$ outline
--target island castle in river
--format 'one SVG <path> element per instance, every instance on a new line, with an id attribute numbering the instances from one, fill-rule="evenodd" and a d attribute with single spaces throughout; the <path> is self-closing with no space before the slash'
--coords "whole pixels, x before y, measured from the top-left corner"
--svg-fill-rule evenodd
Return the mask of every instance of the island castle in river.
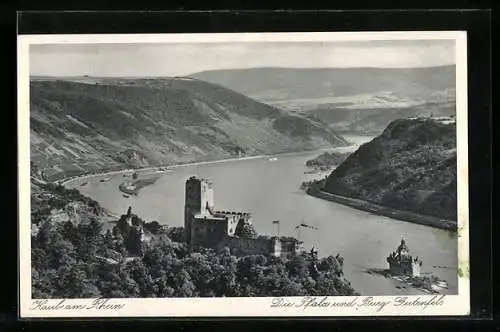
<path id="1" fill-rule="evenodd" d="M 408 246 L 403 238 L 401 242 L 396 251 L 392 252 L 387 258 L 387 262 L 389 263 L 390 271 L 392 274 L 403 275 L 414 277 L 420 277 L 420 269 L 422 265 L 422 261 L 417 258 L 419 257 L 414 258 L 410 255 Z"/>
<path id="2" fill-rule="evenodd" d="M 233 254 L 240 255 L 255 255 L 260 254 L 268 256 L 283 257 L 287 257 L 295 255 L 300 249 L 299 241 L 293 238 L 276 236 L 270 237 L 258 236 L 254 238 L 244 237 L 238 237 L 236 233 L 237 227 L 243 227 L 252 223 L 251 213 L 245 212 L 219 211 L 214 208 L 214 193 L 212 183 L 205 179 L 201 179 L 193 176 L 187 179 L 185 186 L 185 215 L 184 226 L 186 240 L 189 245 L 196 246 L 201 246 L 220 250 L 228 247 Z"/>

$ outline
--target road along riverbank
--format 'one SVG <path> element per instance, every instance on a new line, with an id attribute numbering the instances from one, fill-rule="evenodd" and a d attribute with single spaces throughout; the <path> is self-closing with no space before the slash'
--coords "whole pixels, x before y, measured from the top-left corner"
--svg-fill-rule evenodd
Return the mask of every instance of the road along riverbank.
<path id="1" fill-rule="evenodd" d="M 457 230 L 457 222 L 443 219 L 431 216 L 423 215 L 412 212 L 393 209 L 358 199 L 332 194 L 316 188 L 308 188 L 306 191 L 309 195 L 345 205 L 364 211 L 379 215 L 419 224 L 446 230 L 456 232 Z"/>
<path id="2" fill-rule="evenodd" d="M 312 153 L 313 152 L 335 151 L 339 149 L 345 150 L 349 148 L 354 150 L 357 145 L 355 144 L 351 146 L 334 148 L 331 147 L 313 150 L 309 150 L 296 152 L 289 152 L 272 155 L 259 155 L 243 157 L 222 159 L 210 161 L 194 162 L 188 162 L 171 165 L 159 165 L 141 168 L 131 169 L 125 169 L 107 172 L 100 172 L 69 177 L 56 181 L 58 184 L 65 186 L 75 181 L 90 179 L 96 178 L 130 173 L 135 173 L 142 174 L 150 172 L 158 172 L 158 169 L 163 168 L 169 169 L 171 170 L 176 168 L 207 165 L 216 164 L 239 161 L 245 161 L 275 157 L 281 157 Z"/>

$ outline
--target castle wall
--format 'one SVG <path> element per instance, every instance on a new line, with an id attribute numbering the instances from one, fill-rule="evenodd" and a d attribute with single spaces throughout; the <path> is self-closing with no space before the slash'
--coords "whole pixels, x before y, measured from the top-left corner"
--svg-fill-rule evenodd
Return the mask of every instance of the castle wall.
<path id="1" fill-rule="evenodd" d="M 276 255 L 274 243 L 271 239 L 261 238 L 253 239 L 239 238 L 227 236 L 217 245 L 217 250 L 222 250 L 226 247 L 230 248 L 231 253 L 237 256 L 248 255 Z"/>
<path id="2" fill-rule="evenodd" d="M 204 216 L 200 217 L 195 217 L 192 223 L 191 244 L 195 245 L 199 245 L 208 247 L 212 247 L 224 239 L 227 234 L 228 228 L 228 224 L 226 220 L 218 218 L 214 219 L 209 216 Z"/>
<path id="3" fill-rule="evenodd" d="M 153 243 L 157 245 L 161 245 L 170 244 L 172 241 L 168 236 L 166 232 L 160 232 L 159 234 L 155 234 L 153 241 Z"/>
<path id="4" fill-rule="evenodd" d="M 421 273 L 420 265 L 419 262 L 413 262 L 412 265 L 412 276 L 417 277 L 419 277 Z"/>
<path id="5" fill-rule="evenodd" d="M 227 224 L 227 235 L 232 236 L 234 236 L 237 225 L 240 219 L 239 216 L 235 215 L 234 215 L 226 217 L 228 221 Z"/>
<path id="6" fill-rule="evenodd" d="M 227 229 L 227 234 L 231 236 L 234 236 L 236 228 L 240 221 L 242 221 L 247 224 L 251 224 L 251 215 L 248 213 L 239 212 L 225 211 L 215 211 L 214 216 L 227 219 L 228 226 Z"/>
<path id="7" fill-rule="evenodd" d="M 222 250 L 226 247 L 230 248 L 231 253 L 238 256 L 247 255 L 260 255 L 280 257 L 293 257 L 296 253 L 296 244 L 291 241 L 278 241 L 277 237 L 267 238 L 261 238 L 251 239 L 226 236 L 217 246 L 217 250 Z"/>
<path id="8" fill-rule="evenodd" d="M 185 238 L 188 244 L 191 242 L 192 234 L 192 222 L 194 218 L 194 213 L 189 206 L 185 206 L 184 224 L 184 228 Z"/>
<path id="9" fill-rule="evenodd" d="M 391 274 L 397 275 L 402 274 L 402 269 L 401 271 L 400 265 L 396 264 L 390 264 L 390 270 Z"/>
<path id="10" fill-rule="evenodd" d="M 407 260 L 409 261 L 404 261 L 399 264 L 395 263 L 390 264 L 390 272 L 393 274 L 405 275 L 415 277 L 420 276 L 421 273 L 420 268 L 420 264 L 411 260 Z"/>
<path id="11" fill-rule="evenodd" d="M 296 254 L 297 248 L 297 244 L 296 240 L 282 240 L 281 243 L 281 255 L 287 257 L 295 256 Z"/>

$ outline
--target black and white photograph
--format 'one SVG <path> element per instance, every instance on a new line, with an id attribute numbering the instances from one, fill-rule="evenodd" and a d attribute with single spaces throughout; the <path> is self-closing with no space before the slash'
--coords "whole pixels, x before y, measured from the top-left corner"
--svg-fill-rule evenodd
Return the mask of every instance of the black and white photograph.
<path id="1" fill-rule="evenodd" d="M 339 33 L 223 34 L 120 36 L 29 36 L 19 50 L 24 54 L 19 68 L 20 130 L 20 177 L 21 205 L 21 292 L 26 299 L 25 311 L 34 315 L 78 315 L 78 309 L 102 309 L 104 316 L 121 310 L 168 316 L 213 315 L 221 308 L 234 310 L 239 315 L 258 315 L 267 310 L 273 315 L 307 314 L 307 307 L 317 315 L 376 314 L 419 314 L 414 306 L 422 303 L 432 314 L 447 313 L 465 314 L 468 309 L 468 258 L 467 175 L 467 115 L 465 34 L 451 32 L 403 33 Z"/>

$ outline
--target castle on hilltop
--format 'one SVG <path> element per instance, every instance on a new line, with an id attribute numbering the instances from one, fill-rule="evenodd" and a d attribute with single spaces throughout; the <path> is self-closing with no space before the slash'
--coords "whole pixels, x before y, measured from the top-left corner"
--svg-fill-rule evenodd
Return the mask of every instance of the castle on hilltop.
<path id="1" fill-rule="evenodd" d="M 422 265 L 422 261 L 417 258 L 419 257 L 414 258 L 410 255 L 408 246 L 403 238 L 401 242 L 396 251 L 392 252 L 387 258 L 387 262 L 389 263 L 390 271 L 393 274 L 400 275 L 404 275 L 414 277 L 420 277 L 420 270 Z"/>
<path id="2" fill-rule="evenodd" d="M 250 213 L 246 212 L 222 211 L 216 210 L 214 206 L 214 193 L 212 183 L 205 179 L 201 179 L 193 176 L 187 179 L 185 186 L 185 216 L 184 225 L 186 242 L 192 246 L 201 246 L 221 250 L 227 247 L 233 254 L 240 255 L 251 255 L 262 254 L 267 256 L 284 257 L 295 255 L 299 249 L 299 241 L 293 238 L 287 238 L 275 236 L 271 237 L 258 236 L 254 238 L 246 237 L 239 237 L 236 233 L 236 229 L 252 224 L 252 218 Z"/>

